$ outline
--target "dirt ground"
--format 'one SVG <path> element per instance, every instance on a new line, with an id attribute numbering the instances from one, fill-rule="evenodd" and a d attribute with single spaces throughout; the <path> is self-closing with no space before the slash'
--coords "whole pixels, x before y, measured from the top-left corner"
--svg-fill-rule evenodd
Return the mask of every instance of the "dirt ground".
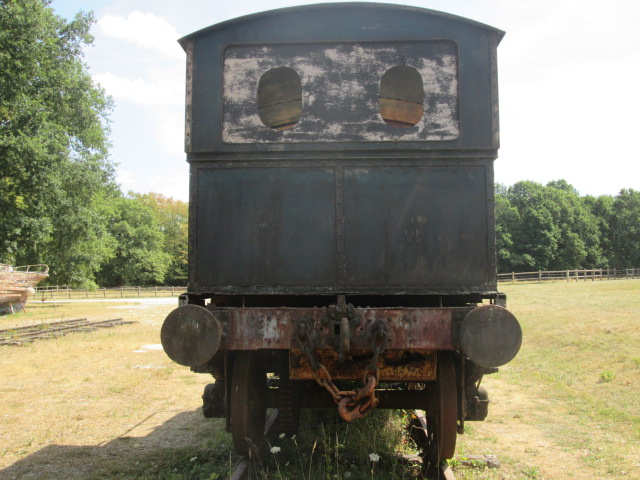
<path id="1" fill-rule="evenodd" d="M 103 469 L 105 478 L 109 478 L 109 464 L 135 463 L 138 458 L 161 450 L 201 445 L 208 437 L 215 438 L 224 427 L 220 422 L 203 419 L 200 410 L 202 392 L 210 377 L 191 373 L 189 369 L 173 364 L 160 349 L 159 332 L 163 319 L 175 306 L 175 302 L 145 302 L 132 303 L 112 302 L 92 305 L 89 320 L 122 317 L 137 323 L 88 333 L 74 333 L 58 339 L 37 341 L 26 347 L 0 347 L 0 411 L 3 418 L 0 427 L 0 479 L 84 479 L 97 470 Z M 9 322 L 19 326 L 19 315 L 5 318 L 1 328 L 7 328 Z"/>
<path id="2" fill-rule="evenodd" d="M 60 479 L 109 478 L 125 464 L 134 464 L 179 448 L 201 448 L 204 444 L 223 445 L 230 443 L 221 420 L 205 420 L 200 413 L 201 394 L 210 377 L 191 373 L 189 369 L 173 364 L 158 347 L 161 322 L 175 304 L 164 302 L 106 302 L 98 305 L 93 304 L 92 319 L 122 317 L 137 323 L 94 332 L 72 334 L 59 339 L 38 341 L 24 347 L 0 347 L 0 479 Z M 485 380 L 492 399 L 489 417 L 484 423 L 468 423 L 469 433 L 460 438 L 458 452 L 466 455 L 495 454 L 503 465 L 496 471 L 466 478 L 565 480 L 570 479 L 593 480 L 604 478 L 600 467 L 591 468 L 583 457 L 594 453 L 567 447 L 553 429 L 572 429 L 572 419 L 567 407 L 542 400 L 527 385 L 517 386 L 508 382 L 509 370 L 508 366 L 495 378 Z M 624 471 L 624 478 L 640 480 L 640 458 L 634 471 Z M 598 439 L 598 429 L 594 426 L 592 431 L 576 433 L 592 435 L 599 441 L 612 441 L 606 438 Z M 6 317 L 0 319 L 0 328 L 7 328 L 8 321 Z M 20 324 L 19 316 L 10 319 L 15 325 Z"/>

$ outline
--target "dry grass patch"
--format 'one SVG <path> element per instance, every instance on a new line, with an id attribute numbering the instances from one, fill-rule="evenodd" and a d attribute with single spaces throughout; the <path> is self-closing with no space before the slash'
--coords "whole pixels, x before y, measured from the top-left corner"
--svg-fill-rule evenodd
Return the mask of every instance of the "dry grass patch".
<path id="1" fill-rule="evenodd" d="M 158 347 L 161 322 L 174 305 L 161 305 L 111 302 L 102 304 L 59 304 L 30 309 L 21 321 L 44 320 L 43 312 L 56 311 L 55 319 L 85 317 L 94 319 L 123 317 L 138 323 L 92 332 L 71 334 L 57 339 L 37 341 L 29 345 L 2 348 L 0 406 L 3 417 L 0 432 L 0 478 L 116 478 L 160 467 L 162 458 L 169 458 L 177 452 L 193 455 L 205 448 L 226 452 L 220 445 L 229 443 L 221 421 L 204 421 L 199 409 L 202 390 L 211 377 L 194 374 L 170 361 Z"/>

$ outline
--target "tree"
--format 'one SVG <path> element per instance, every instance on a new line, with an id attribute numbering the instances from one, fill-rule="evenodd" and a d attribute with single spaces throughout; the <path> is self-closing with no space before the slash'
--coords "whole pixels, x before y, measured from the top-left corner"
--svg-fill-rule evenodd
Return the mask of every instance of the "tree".
<path id="1" fill-rule="evenodd" d="M 82 285 L 93 284 L 93 272 L 113 251 L 113 243 L 106 229 L 107 216 L 100 213 L 108 208 L 108 200 L 119 193 L 114 181 L 114 168 L 108 157 L 108 116 L 112 101 L 94 84 L 82 60 L 82 49 L 93 42 L 89 30 L 94 20 L 92 14 L 79 13 L 69 22 L 56 15 L 45 0 L 0 1 L 0 261 L 17 264 L 47 263 L 51 266 L 52 281 L 60 284 Z"/>
<path id="2" fill-rule="evenodd" d="M 548 204 L 555 224 L 558 230 L 558 245 L 552 260 L 552 268 L 564 270 L 574 268 L 592 268 L 602 264 L 602 249 L 600 243 L 600 233 L 598 220 L 581 197 L 576 189 L 564 180 L 547 183 L 546 194 L 550 200 Z"/>
<path id="3" fill-rule="evenodd" d="M 115 253 L 102 267 L 97 276 L 99 283 L 104 286 L 143 285 L 155 285 L 163 283 L 170 261 L 170 255 L 164 251 L 164 239 L 154 210 L 135 197 L 124 197 L 114 199 L 109 222 L 109 230 L 115 241 Z"/>
<path id="4" fill-rule="evenodd" d="M 508 194 L 508 189 L 504 185 L 496 184 L 495 199 L 496 237 L 497 269 L 501 272 L 509 272 L 516 261 L 514 249 L 514 243 L 512 233 L 518 228 L 519 214 L 516 208 L 511 205 Z"/>
<path id="5" fill-rule="evenodd" d="M 521 181 L 507 189 L 507 197 L 510 203 L 517 213 L 513 212 L 510 230 L 510 234 L 513 240 L 513 248 L 511 254 L 511 270 L 517 271 L 538 270 L 548 270 L 551 264 L 553 253 L 557 250 L 559 233 L 555 225 L 548 203 L 548 199 L 545 194 L 545 187 L 535 182 L 527 181 Z"/>
<path id="6" fill-rule="evenodd" d="M 614 221 L 614 215 L 613 206 L 614 200 L 613 196 L 607 195 L 603 195 L 598 197 L 588 196 L 583 197 L 584 203 L 596 219 L 599 232 L 599 242 L 602 253 L 599 265 L 606 267 L 611 266 L 611 260 L 613 256 L 611 241 L 612 233 L 612 225 Z"/>
<path id="7" fill-rule="evenodd" d="M 610 258 L 611 262 L 611 266 L 619 268 L 635 267 L 640 265 L 640 192 L 632 189 L 624 189 L 613 199 L 612 208 L 613 214 L 611 218 Z"/>
<path id="8" fill-rule="evenodd" d="M 187 280 L 188 214 L 188 203 L 155 193 L 135 194 L 130 194 L 154 211 L 164 239 L 164 250 L 170 257 L 170 261 L 164 282 L 173 285 L 186 285 Z"/>
<path id="9" fill-rule="evenodd" d="M 564 180 L 549 182 L 546 186 L 530 181 L 523 181 L 507 188 L 500 186 L 496 192 L 496 227 L 499 270 L 510 271 L 566 269 L 591 267 L 602 264 L 603 259 L 598 218 L 589 207 L 589 203 L 582 199 L 576 189 Z"/>

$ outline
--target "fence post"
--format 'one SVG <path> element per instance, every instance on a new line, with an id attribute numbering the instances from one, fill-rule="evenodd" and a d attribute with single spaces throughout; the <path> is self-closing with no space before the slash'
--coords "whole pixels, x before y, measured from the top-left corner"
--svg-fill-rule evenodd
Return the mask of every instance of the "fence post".
<path id="1" fill-rule="evenodd" d="M 69 287 L 70 286 L 67 286 L 68 297 L 70 300 L 71 296 L 71 291 Z"/>
<path id="2" fill-rule="evenodd" d="M 538 279 L 540 283 L 542 280 L 542 274 L 540 270 L 538 272 Z"/>
<path id="3" fill-rule="evenodd" d="M 568 284 L 570 280 L 570 273 L 568 269 L 565 273 L 566 273 L 566 280 Z"/>

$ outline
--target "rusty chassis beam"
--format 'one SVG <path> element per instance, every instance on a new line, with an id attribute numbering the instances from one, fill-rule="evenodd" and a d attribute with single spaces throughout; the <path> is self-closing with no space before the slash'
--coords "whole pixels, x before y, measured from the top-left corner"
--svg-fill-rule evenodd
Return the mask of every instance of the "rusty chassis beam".
<path id="1" fill-rule="evenodd" d="M 343 316 L 333 308 L 226 308 L 208 307 L 221 324 L 223 333 L 220 350 L 296 349 L 295 333 L 297 325 L 304 320 L 311 326 L 317 347 L 338 350 L 340 338 L 340 324 L 343 318 L 348 318 L 351 349 L 370 349 L 373 327 L 377 319 L 383 319 L 389 328 L 389 343 L 386 350 L 456 350 L 455 327 L 473 307 L 431 308 L 353 308 Z"/>

